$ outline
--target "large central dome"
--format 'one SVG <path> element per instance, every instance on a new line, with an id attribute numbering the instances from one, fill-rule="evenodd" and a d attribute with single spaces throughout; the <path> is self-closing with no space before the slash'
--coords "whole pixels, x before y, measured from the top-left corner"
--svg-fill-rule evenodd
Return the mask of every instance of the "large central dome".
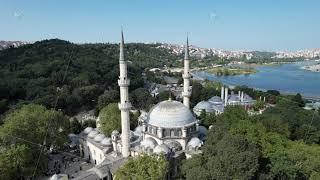
<path id="1" fill-rule="evenodd" d="M 149 114 L 148 120 L 148 124 L 158 127 L 170 128 L 181 127 L 192 124 L 192 123 L 196 123 L 196 119 L 188 108 L 180 102 L 176 101 L 168 100 L 167 101 L 163 101 L 154 106 L 151 110 Z"/>

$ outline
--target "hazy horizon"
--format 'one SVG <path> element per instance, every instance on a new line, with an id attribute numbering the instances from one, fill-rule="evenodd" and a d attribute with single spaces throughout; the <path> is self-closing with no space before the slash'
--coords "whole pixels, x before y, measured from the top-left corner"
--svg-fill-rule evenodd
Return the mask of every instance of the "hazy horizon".
<path id="1" fill-rule="evenodd" d="M 291 51 L 320 48 L 320 25 L 316 22 L 320 19 L 320 15 L 317 11 L 317 7 L 320 7 L 320 2 L 315 0 L 305 2 L 297 0 L 284 0 L 280 2 L 246 0 L 241 2 L 228 0 L 224 1 L 211 1 L 207 0 L 199 2 L 191 1 L 148 1 L 144 0 L 136 1 L 97 1 L 93 2 L 85 1 L 57 1 L 51 2 L 36 0 L 25 1 L 21 2 L 17 0 L 8 1 L 0 0 L 0 23 L 4 25 L 0 36 L 1 40 L 35 41 L 56 38 L 76 43 L 117 43 L 120 37 L 119 33 L 122 25 L 124 29 L 126 42 L 156 42 L 176 44 L 184 44 L 187 32 L 190 34 L 190 43 L 195 46 L 206 48 L 213 48 L 231 50 L 283 51 Z"/>

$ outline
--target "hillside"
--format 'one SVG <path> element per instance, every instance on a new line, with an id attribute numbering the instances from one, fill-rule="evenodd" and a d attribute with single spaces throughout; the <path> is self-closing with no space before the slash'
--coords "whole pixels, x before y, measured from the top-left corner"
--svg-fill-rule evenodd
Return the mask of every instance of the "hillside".
<path id="1" fill-rule="evenodd" d="M 26 102 L 32 102 L 42 104 L 48 107 L 54 107 L 57 90 L 63 91 L 56 108 L 64 110 L 67 113 L 72 113 L 84 108 L 88 109 L 92 108 L 96 105 L 98 97 L 107 89 L 117 89 L 117 80 L 119 72 L 118 67 L 118 62 L 119 46 L 116 44 L 85 44 L 79 45 L 57 39 L 51 39 L 37 42 L 16 48 L 11 48 L 0 51 L 0 96 L 1 104 L 6 104 L 12 106 Z M 130 91 L 144 85 L 140 76 L 144 68 L 174 64 L 179 57 L 172 54 L 169 50 L 162 48 L 156 48 L 158 44 L 126 44 L 125 50 L 126 59 L 132 62 L 129 66 L 129 75 L 131 79 Z M 63 81 L 64 73 L 70 59 L 70 62 L 66 76 L 64 83 Z"/>

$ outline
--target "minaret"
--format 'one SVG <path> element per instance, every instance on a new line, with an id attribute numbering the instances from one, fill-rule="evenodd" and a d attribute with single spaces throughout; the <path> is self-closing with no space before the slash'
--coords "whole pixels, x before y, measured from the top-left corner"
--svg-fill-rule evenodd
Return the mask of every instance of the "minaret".
<path id="1" fill-rule="evenodd" d="M 225 100 L 224 98 L 225 102 L 225 105 L 227 105 L 228 101 L 228 87 L 226 87 L 225 90 Z"/>
<path id="2" fill-rule="evenodd" d="M 222 86 L 221 89 L 221 100 L 224 101 L 224 86 Z"/>
<path id="3" fill-rule="evenodd" d="M 121 148 L 121 152 L 123 157 L 128 157 L 130 154 L 129 150 L 130 146 L 129 141 L 130 137 L 129 136 L 130 126 L 130 122 L 129 111 L 131 108 L 131 104 L 129 101 L 128 87 L 130 83 L 130 81 L 127 76 L 127 61 L 125 61 L 124 56 L 124 42 L 123 33 L 121 30 L 120 54 L 119 61 L 120 71 L 120 75 L 118 81 L 118 83 L 120 87 L 120 99 L 119 108 L 121 112 L 121 126 L 122 130 L 121 135 L 121 143 L 122 147 Z"/>
<path id="4" fill-rule="evenodd" d="M 190 66 L 189 55 L 188 38 L 187 36 L 187 40 L 185 48 L 184 66 L 184 72 L 182 76 L 184 81 L 184 85 L 182 94 L 183 98 L 183 104 L 187 107 L 189 108 L 190 106 L 190 98 L 191 94 L 190 83 L 191 74 L 190 76 Z"/>

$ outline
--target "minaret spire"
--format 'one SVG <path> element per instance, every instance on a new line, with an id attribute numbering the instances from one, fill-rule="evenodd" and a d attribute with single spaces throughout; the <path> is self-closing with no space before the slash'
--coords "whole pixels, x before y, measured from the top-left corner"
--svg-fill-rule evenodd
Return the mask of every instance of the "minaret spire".
<path id="1" fill-rule="evenodd" d="M 191 94 L 190 83 L 191 74 L 190 73 L 190 68 L 189 53 L 189 49 L 188 36 L 187 34 L 187 39 L 185 47 L 184 65 L 184 72 L 182 76 L 184 80 L 184 86 L 182 94 L 183 98 L 183 104 L 187 107 L 189 108 L 190 106 L 190 98 Z"/>
<path id="2" fill-rule="evenodd" d="M 189 59 L 189 48 L 188 37 L 188 33 L 187 35 L 187 39 L 185 47 L 185 55 L 184 59 L 187 60 L 185 59 Z"/>
<path id="3" fill-rule="evenodd" d="M 119 59 L 120 61 L 124 61 L 124 42 L 123 31 L 121 27 L 121 35 L 120 50 L 120 54 Z"/>
<path id="4" fill-rule="evenodd" d="M 128 157 L 130 154 L 130 144 L 129 139 L 130 139 L 129 135 L 130 127 L 130 120 L 129 111 L 132 107 L 130 101 L 129 103 L 129 99 L 128 86 L 130 85 L 130 81 L 127 76 L 127 61 L 125 61 L 124 56 L 124 43 L 123 32 L 121 29 L 121 35 L 120 50 L 119 59 L 120 75 L 118 81 L 118 83 L 120 87 L 120 99 L 119 108 L 121 112 L 121 130 L 122 128 L 121 137 L 121 152 L 123 157 Z"/>

